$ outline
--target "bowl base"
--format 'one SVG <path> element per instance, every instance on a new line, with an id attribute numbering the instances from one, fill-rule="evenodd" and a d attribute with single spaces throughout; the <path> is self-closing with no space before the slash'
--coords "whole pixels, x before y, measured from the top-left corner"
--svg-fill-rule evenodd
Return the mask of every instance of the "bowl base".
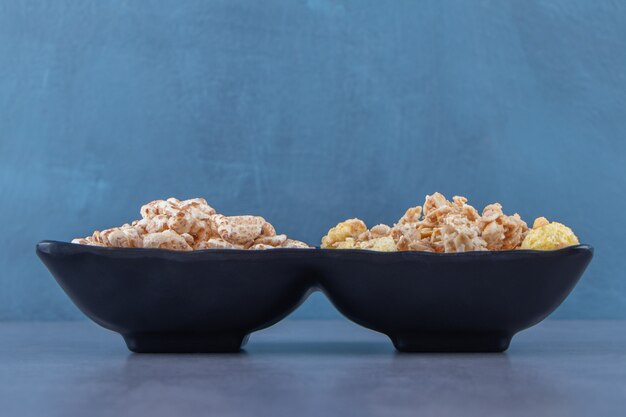
<path id="1" fill-rule="evenodd" d="M 246 343 L 250 335 L 216 334 L 174 333 L 132 333 L 123 335 L 123 337 L 129 350 L 136 353 L 216 353 L 239 352 Z"/>
<path id="2" fill-rule="evenodd" d="M 511 340 L 511 336 L 498 333 L 478 334 L 454 334 L 414 333 L 409 335 L 389 335 L 396 349 L 401 352 L 502 352 L 507 350 Z"/>

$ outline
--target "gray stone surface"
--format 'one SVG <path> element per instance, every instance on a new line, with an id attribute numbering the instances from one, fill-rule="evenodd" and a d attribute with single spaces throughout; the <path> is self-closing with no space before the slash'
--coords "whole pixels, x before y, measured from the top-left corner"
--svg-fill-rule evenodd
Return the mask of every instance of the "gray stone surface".
<path id="1" fill-rule="evenodd" d="M 0 323 L 0 416 L 177 416 L 209 415 L 216 416 L 371 416 L 455 415 L 478 416 L 623 416 L 626 409 L 626 321 L 547 321 L 516 336 L 508 352 L 501 354 L 397 354 L 385 337 L 344 321 L 306 321 L 286 320 L 269 329 L 253 334 L 244 353 L 221 355 L 139 355 L 128 352 L 119 336 L 86 322 L 40 323 Z"/>

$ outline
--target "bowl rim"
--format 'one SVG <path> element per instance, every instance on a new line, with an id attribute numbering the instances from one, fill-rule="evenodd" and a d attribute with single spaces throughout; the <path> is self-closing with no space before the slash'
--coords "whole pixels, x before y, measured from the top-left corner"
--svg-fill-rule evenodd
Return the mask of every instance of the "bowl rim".
<path id="1" fill-rule="evenodd" d="M 327 249 L 318 247 L 304 248 L 279 248 L 263 250 L 229 249 L 228 248 L 195 250 L 191 251 L 179 251 L 167 249 L 149 248 L 126 248 L 94 246 L 54 240 L 42 240 L 36 244 L 36 251 L 46 254 L 57 254 L 90 253 L 101 255 L 107 254 L 112 255 L 126 254 L 139 255 L 159 255 L 183 257 L 191 257 L 209 254 L 225 254 L 238 255 L 247 254 L 247 256 L 270 256 L 267 254 L 323 254 L 338 257 L 344 255 L 364 255 L 378 257 L 415 257 L 427 257 L 450 258 L 519 255 L 550 256 L 559 255 L 569 252 L 594 252 L 593 246 L 586 244 L 581 244 L 569 246 L 555 250 L 536 250 L 524 249 L 481 251 L 474 251 L 450 253 L 440 253 L 420 251 L 405 251 L 383 252 L 364 249 Z"/>

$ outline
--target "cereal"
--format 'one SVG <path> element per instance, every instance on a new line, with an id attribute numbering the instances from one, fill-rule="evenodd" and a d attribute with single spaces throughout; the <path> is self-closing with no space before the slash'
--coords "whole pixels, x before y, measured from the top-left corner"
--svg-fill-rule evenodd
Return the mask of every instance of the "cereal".
<path id="1" fill-rule="evenodd" d="M 265 222 L 262 227 L 262 229 L 261 236 L 268 237 L 275 236 L 276 234 L 276 232 L 274 228 L 269 222 Z"/>
<path id="2" fill-rule="evenodd" d="M 389 235 L 384 237 L 377 237 L 361 243 L 359 246 L 360 249 L 373 250 L 373 251 L 390 252 L 397 251 L 397 247 L 395 242 Z"/>
<path id="3" fill-rule="evenodd" d="M 521 245 L 521 249 L 546 250 L 555 250 L 565 247 L 579 244 L 579 240 L 570 228 L 558 222 L 549 222 L 545 217 L 541 217 L 534 220 L 533 229 L 528 232 Z"/>
<path id="4" fill-rule="evenodd" d="M 511 216 L 505 215 L 502 211 L 502 206 L 498 203 L 488 205 L 484 208 L 482 216 L 479 222 L 483 238 L 487 243 L 488 250 L 510 250 L 519 247 L 528 229 L 526 224 L 517 213 Z"/>
<path id="5" fill-rule="evenodd" d="M 370 233 L 371 237 L 376 238 L 380 238 L 389 236 L 391 232 L 391 228 L 387 225 L 381 224 L 375 226 L 370 229 Z"/>
<path id="6" fill-rule="evenodd" d="M 518 214 L 506 215 L 499 203 L 488 204 L 480 213 L 461 196 L 454 196 L 450 202 L 441 192 L 426 196 L 423 206 L 410 207 L 393 226 L 379 224 L 369 229 L 362 220 L 355 218 L 338 223 L 322 238 L 321 247 L 327 249 L 358 249 L 389 252 L 394 251 L 459 252 L 473 251 L 525 249 L 550 250 L 578 244 L 578 239 L 569 227 L 556 222 L 550 222 L 542 217 L 536 219 L 531 230 Z M 283 234 L 277 234 L 275 228 L 262 217 L 249 215 L 227 216 L 218 213 L 202 198 L 183 200 L 169 198 L 165 200 L 155 200 L 142 206 L 140 212 L 142 218 L 121 226 L 94 232 L 90 237 L 72 239 L 72 243 L 104 247 L 133 248 L 154 248 L 184 251 L 212 249 L 239 249 L 262 250 L 277 248 L 311 248 L 306 243 L 291 239 Z"/>
<path id="7" fill-rule="evenodd" d="M 359 249 L 359 242 L 358 242 L 353 238 L 346 238 L 346 240 L 338 242 L 335 244 L 334 248 L 339 249 Z M 326 247 L 329 248 L 331 247 Z"/>
<path id="8" fill-rule="evenodd" d="M 486 250 L 487 246 L 486 242 L 480 235 L 479 227 L 467 217 L 461 214 L 450 214 L 444 218 L 441 230 L 441 240 L 443 244 L 444 252 L 455 252 L 478 251 Z"/>
<path id="9" fill-rule="evenodd" d="M 354 239 L 358 237 L 358 236 L 367 231 L 367 227 L 364 222 L 355 218 L 344 221 L 338 224 L 333 228 L 328 231 L 327 235 L 323 237 L 321 247 L 324 248 L 336 248 L 341 242 L 345 242 L 347 238 Z"/>
<path id="10" fill-rule="evenodd" d="M 310 248 L 306 243 L 290 239 L 285 235 L 277 235 L 273 226 L 263 218 L 258 216 L 226 216 L 219 214 L 202 198 L 183 200 L 170 198 L 166 200 L 155 200 L 141 207 L 140 213 L 142 218 L 120 227 L 94 232 L 90 237 L 73 239 L 71 243 L 108 247 L 139 248 L 155 248 L 185 251 L 209 249 L 255 249 L 288 248 Z"/>
<path id="11" fill-rule="evenodd" d="M 143 242 L 143 247 L 147 248 L 166 249 L 182 251 L 190 251 L 192 248 L 185 239 L 185 238 L 172 230 L 166 230 L 162 232 L 152 233 L 145 236 Z"/>
<path id="12" fill-rule="evenodd" d="M 364 222 L 358 219 L 346 220 L 330 230 L 322 240 L 322 248 L 339 249 L 366 249 L 392 251 L 458 252 L 496 250 L 511 250 L 523 247 L 522 242 L 531 245 L 542 245 L 537 243 L 530 243 L 527 225 L 518 214 L 505 215 L 499 203 L 487 205 L 480 214 L 475 208 L 467 203 L 467 197 L 454 196 L 451 203 L 443 194 L 437 192 L 426 196 L 423 206 L 410 207 L 393 227 L 378 225 L 368 230 Z M 543 232 L 543 239 L 551 240 L 554 247 L 567 243 L 574 242 L 575 237 L 570 236 L 566 230 L 551 223 L 549 228 Z M 548 221 L 539 219 L 535 224 L 546 226 Z M 551 232 L 550 238 L 545 234 Z M 391 246 L 389 240 L 395 243 Z"/>
<path id="13" fill-rule="evenodd" d="M 209 249 L 244 249 L 243 245 L 236 245 L 228 242 L 222 239 L 217 238 L 213 238 L 206 241 L 203 241 L 197 244 L 195 248 L 196 250 Z"/>
<path id="14" fill-rule="evenodd" d="M 417 206 L 408 209 L 403 216 L 398 222 L 399 224 L 416 223 L 420 222 L 420 219 L 422 211 L 422 207 L 421 206 Z"/>
<path id="15" fill-rule="evenodd" d="M 145 230 L 148 233 L 155 233 L 165 231 L 168 227 L 168 219 L 167 215 L 160 214 L 148 219 L 147 220 Z"/>
<path id="16" fill-rule="evenodd" d="M 450 249 L 455 242 L 452 233 L 453 223 L 448 224 L 446 233 L 442 233 L 445 218 L 453 213 L 462 214 L 469 206 L 465 207 L 466 198 L 454 197 L 454 204 L 450 202 L 440 193 L 435 193 L 426 197 L 423 207 L 417 206 L 409 209 L 405 214 L 393 227 L 391 234 L 396 241 L 399 251 L 414 250 L 445 252 L 446 243 Z M 461 236 L 456 241 L 460 244 Z M 460 245 L 461 249 L 466 246 Z M 423 213 L 423 218 L 419 215 Z"/>
<path id="17" fill-rule="evenodd" d="M 266 222 L 264 218 L 257 216 L 229 216 L 217 215 L 212 218 L 217 227 L 217 232 L 223 239 L 232 243 L 245 245 L 251 243 L 262 234 L 263 226 Z"/>
<path id="18" fill-rule="evenodd" d="M 335 249 L 361 249 L 377 251 L 396 251 L 397 247 L 395 241 L 390 237 L 391 229 L 389 226 L 381 224 L 375 226 L 368 230 L 364 222 L 359 219 L 353 218 L 340 223 L 329 231 L 327 235 L 322 238 L 322 248 Z"/>
<path id="19" fill-rule="evenodd" d="M 78 244 L 94 246 L 104 246 L 104 245 L 100 243 L 95 241 L 92 237 L 87 237 L 85 238 L 76 238 L 71 241 L 71 243 Z"/>
<path id="20" fill-rule="evenodd" d="M 289 239 L 288 239 L 279 247 L 286 248 L 307 249 L 311 249 L 311 247 L 307 244 L 301 241 Z"/>
<path id="21" fill-rule="evenodd" d="M 286 242 L 287 240 L 287 236 L 283 234 L 279 235 L 271 236 L 261 236 L 254 241 L 254 245 L 262 244 L 267 245 L 269 245 L 275 247 L 280 246 Z"/>
<path id="22" fill-rule="evenodd" d="M 260 250 L 273 249 L 276 247 L 274 246 L 261 243 L 258 243 L 253 245 L 248 249 L 253 250 Z"/>
<path id="23" fill-rule="evenodd" d="M 417 251 L 434 252 L 435 250 L 433 246 L 427 240 L 412 239 L 405 236 L 401 236 L 397 241 L 397 247 L 399 251 Z"/>

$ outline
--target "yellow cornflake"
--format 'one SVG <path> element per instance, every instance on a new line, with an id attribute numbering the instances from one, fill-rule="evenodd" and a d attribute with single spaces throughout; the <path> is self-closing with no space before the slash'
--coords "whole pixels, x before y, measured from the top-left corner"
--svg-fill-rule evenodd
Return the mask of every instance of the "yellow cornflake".
<path id="1" fill-rule="evenodd" d="M 521 245 L 521 249 L 544 250 L 554 250 L 570 246 L 579 244 L 579 240 L 570 228 L 558 222 L 549 222 L 543 216 L 536 219 L 533 225 L 533 229 L 528 232 Z"/>

